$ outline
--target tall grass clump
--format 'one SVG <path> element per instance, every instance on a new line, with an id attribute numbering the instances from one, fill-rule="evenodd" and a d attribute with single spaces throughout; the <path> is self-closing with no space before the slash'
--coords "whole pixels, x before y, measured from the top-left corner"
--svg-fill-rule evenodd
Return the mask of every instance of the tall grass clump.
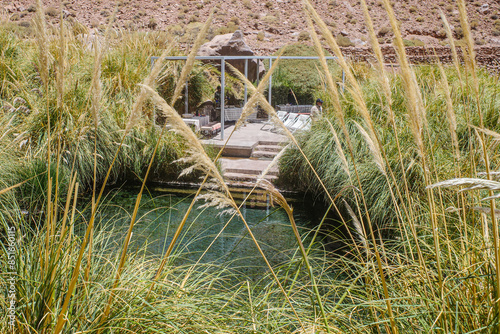
<path id="1" fill-rule="evenodd" d="M 265 97 L 271 75 L 288 88 L 289 80 L 279 74 L 282 52 L 256 87 L 234 68 L 235 80 L 247 85 L 250 96 L 234 129 L 240 128 L 259 105 L 290 142 L 270 165 L 279 164 L 282 184 L 311 195 L 321 209 L 319 223 L 308 230 L 297 225 L 294 209 L 274 185 L 264 180 L 268 167 L 238 205 L 217 164 L 221 154 L 212 154 L 181 119 L 183 90 L 187 81 L 196 100 L 211 95 L 210 83 L 218 72 L 194 59 L 210 28 L 213 12 L 200 29 L 184 64 L 165 63 L 164 56 L 180 53 L 166 34 L 107 30 L 104 35 L 89 39 L 77 22 L 65 22 L 54 28 L 46 23 L 41 2 L 37 1 L 36 34 L 22 37 L 4 26 L 0 27 L 0 102 L 0 265 L 10 271 L 0 274 L 0 304 L 4 310 L 11 306 L 11 288 L 15 289 L 14 323 L 6 312 L 0 315 L 0 332 L 31 333 L 177 332 L 194 333 L 449 333 L 500 332 L 499 320 L 500 262 L 498 226 L 500 116 L 498 76 L 477 68 L 463 0 L 457 1 L 466 47 L 459 53 L 453 46 L 454 65 L 413 66 L 408 61 L 396 16 L 389 0 L 382 1 L 392 27 L 400 72 L 386 72 L 367 3 L 361 2 L 376 62 L 370 65 L 352 64 L 343 57 L 336 40 L 309 0 L 303 0 L 304 12 L 319 61 L 312 64 L 318 72 L 315 89 L 297 82 L 306 97 L 320 95 L 326 101 L 324 115 L 314 120 L 310 131 L 289 132 Z M 281 228 L 290 230 L 295 241 L 292 249 L 277 249 L 279 237 L 261 221 L 251 221 L 244 215 L 244 203 L 258 187 L 287 218 Z M 209 252 L 231 224 L 241 232 L 234 248 L 243 243 L 250 248 L 266 270 L 257 276 L 245 274 L 244 258 L 207 260 Z M 171 179 L 180 176 L 202 182 L 181 211 L 179 203 L 165 203 L 149 193 L 149 181 Z M 108 185 L 132 179 L 139 185 L 128 205 L 117 205 Z M 159 224 L 167 226 L 161 243 L 143 235 L 145 229 L 157 229 Z M 337 58 L 338 68 L 326 62 L 323 42 Z M 347 76 L 344 88 L 335 83 L 340 68 Z M 201 232 L 202 221 L 215 217 L 218 222 Z M 152 55 L 162 55 L 152 68 L 150 62 Z M 191 253 L 190 248 L 203 244 L 203 249 Z M 466 66 L 457 64 L 460 53 Z M 162 246 L 158 254 L 149 249 Z"/>

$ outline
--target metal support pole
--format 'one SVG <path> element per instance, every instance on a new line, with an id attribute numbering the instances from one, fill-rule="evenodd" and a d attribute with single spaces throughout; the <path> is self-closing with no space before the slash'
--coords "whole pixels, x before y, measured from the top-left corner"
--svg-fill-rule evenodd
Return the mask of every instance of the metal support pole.
<path id="1" fill-rule="evenodd" d="M 244 105 L 246 105 L 248 99 L 247 97 L 248 93 L 247 88 L 247 84 L 245 81 L 244 90 Z M 245 59 L 245 66 L 244 70 L 245 78 L 248 79 L 248 59 Z"/>
<path id="2" fill-rule="evenodd" d="M 189 113 L 188 108 L 188 82 L 186 79 L 185 88 L 185 114 L 188 114 Z"/>
<path id="3" fill-rule="evenodd" d="M 259 83 L 259 77 L 260 63 L 260 59 L 258 58 L 256 58 L 257 65 L 256 68 L 257 69 L 256 72 L 256 79 L 257 77 L 256 82 L 258 86 Z"/>
<path id="4" fill-rule="evenodd" d="M 224 131 L 225 111 L 225 61 L 223 58 L 221 61 L 221 140 L 224 140 Z"/>
<path id="5" fill-rule="evenodd" d="M 272 73 L 269 78 L 268 89 L 268 101 L 271 106 L 272 92 Z M 271 70 L 272 64 L 272 58 L 270 58 L 269 61 L 269 71 Z"/>
<path id="6" fill-rule="evenodd" d="M 343 94 L 345 90 L 345 72 L 346 71 L 342 70 L 342 90 Z"/>

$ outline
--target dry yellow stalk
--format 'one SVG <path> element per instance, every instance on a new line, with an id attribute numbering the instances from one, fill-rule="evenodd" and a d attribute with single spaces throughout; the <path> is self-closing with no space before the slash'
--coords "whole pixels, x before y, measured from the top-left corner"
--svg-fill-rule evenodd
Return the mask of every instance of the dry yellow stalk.
<path id="1" fill-rule="evenodd" d="M 180 96 L 180 94 L 188 77 L 188 76 L 191 71 L 195 61 L 195 59 L 199 49 L 203 43 L 210 27 L 211 22 L 213 17 L 214 9 L 212 9 L 208 17 L 200 31 L 197 36 L 190 53 L 187 59 L 185 64 L 182 69 L 180 76 L 176 84 L 176 86 L 170 105 L 174 105 L 177 100 Z M 150 85 L 146 83 L 146 85 Z"/>
<path id="2" fill-rule="evenodd" d="M 386 98 L 388 107 L 387 109 L 390 120 L 394 123 L 394 114 L 392 108 L 392 95 L 390 86 L 389 79 L 385 70 L 384 65 L 384 60 L 383 56 L 377 36 L 375 32 L 372 20 L 369 11 L 368 7 L 365 0 L 361 0 L 362 7 L 364 13 L 366 26 L 368 30 L 373 51 L 377 60 L 376 64 L 378 75 L 379 80 L 383 91 Z"/>
<path id="3" fill-rule="evenodd" d="M 312 19 L 308 16 L 306 16 L 307 21 L 310 28 L 310 34 L 314 42 L 315 48 L 318 55 L 320 59 L 320 63 L 325 73 L 325 77 L 329 91 L 333 99 L 333 105 L 336 116 L 344 129 L 345 127 L 345 121 L 343 111 L 341 105 L 337 87 L 334 82 L 328 66 L 323 51 L 320 41 L 313 26 Z"/>
<path id="4" fill-rule="evenodd" d="M 145 90 L 143 87 L 135 101 L 130 114 L 125 130 L 125 134 L 128 134 L 131 129 L 135 126 L 140 118 L 143 105 L 146 100 L 147 95 Z M 148 86 L 152 86 L 159 74 L 163 67 L 164 59 L 171 49 L 169 46 L 162 54 L 153 67 L 153 68 L 148 76 L 144 81 L 144 85 Z"/>
<path id="5" fill-rule="evenodd" d="M 440 15 L 444 25 L 446 34 L 449 42 L 452 53 L 452 57 L 453 61 L 455 67 L 460 80 L 461 82 L 461 77 L 460 64 L 457 51 L 456 46 L 451 29 L 451 28 L 448 21 L 446 17 L 442 11 L 440 11 Z"/>
<path id="6" fill-rule="evenodd" d="M 373 122 L 371 118 L 370 113 L 366 105 L 361 88 L 354 75 L 351 68 L 347 63 L 344 56 L 331 32 L 312 6 L 309 1 L 305 0 L 304 1 L 306 9 L 310 16 L 317 24 L 323 36 L 334 53 L 337 58 L 339 64 L 343 70 L 350 85 L 349 90 L 358 107 L 357 109 L 362 117 L 367 127 L 366 131 L 375 145 L 371 149 L 372 154 L 376 156 L 375 161 L 382 161 L 383 172 L 385 175 L 385 163 L 383 163 L 382 155 Z M 316 49 L 321 50 L 319 45 L 319 40 L 316 35 L 314 27 L 312 25 L 312 20 L 309 20 L 309 30 L 315 41 Z M 325 67 L 326 61 L 324 57 L 321 57 L 322 52 L 318 51 L 321 60 L 324 62 L 323 67 Z M 333 91 L 337 89 L 330 89 Z"/>
<path id="7" fill-rule="evenodd" d="M 38 68 L 40 75 L 44 88 L 48 87 L 49 74 L 50 60 L 51 59 L 48 47 L 49 43 L 44 11 L 42 2 L 41 0 L 37 0 L 36 5 L 36 13 L 34 19 L 35 28 L 36 36 L 36 42 L 39 50 L 38 61 Z M 48 92 L 43 92 L 46 94 Z"/>
<path id="8" fill-rule="evenodd" d="M 455 113 L 453 109 L 453 104 L 451 99 L 451 95 L 447 78 L 445 71 L 442 65 L 440 63 L 438 67 L 439 67 L 441 75 L 441 85 L 444 91 L 446 104 L 447 115 L 447 119 L 450 133 L 452 141 L 455 151 L 455 157 L 458 161 L 460 157 L 460 152 L 458 144 L 458 139 L 456 131 L 457 130 L 457 126 Z"/>
<path id="9" fill-rule="evenodd" d="M 374 143 L 372 139 L 363 127 L 358 123 L 354 121 L 354 123 L 364 138 L 370 151 L 372 154 L 375 163 L 381 172 L 385 175 L 385 165 L 381 155 L 376 153 L 380 152 L 376 149 L 376 143 Z"/>
<path id="10" fill-rule="evenodd" d="M 416 82 L 414 73 L 411 68 L 407 59 L 403 40 L 392 6 L 388 0 L 383 0 L 384 6 L 388 14 L 390 23 L 395 36 L 394 41 L 394 46 L 397 53 L 399 63 L 401 68 L 401 72 L 406 94 L 407 94 L 407 104 L 410 126 L 419 153 L 423 158 L 425 151 L 422 136 L 423 127 L 426 123 L 425 111 L 423 106 L 422 99 L 420 95 L 420 91 Z"/>

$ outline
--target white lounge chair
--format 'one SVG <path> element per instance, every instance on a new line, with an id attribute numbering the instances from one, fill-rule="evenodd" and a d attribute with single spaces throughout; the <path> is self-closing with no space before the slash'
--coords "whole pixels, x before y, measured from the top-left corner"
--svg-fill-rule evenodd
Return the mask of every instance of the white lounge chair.
<path id="1" fill-rule="evenodd" d="M 300 115 L 296 118 L 298 119 L 289 127 L 288 126 L 289 129 L 292 133 L 299 130 L 305 130 L 310 128 L 311 124 L 311 119 L 309 115 Z"/>
<path id="2" fill-rule="evenodd" d="M 294 113 L 289 113 L 288 117 L 287 118 L 284 123 L 285 127 L 289 129 L 296 121 L 299 115 L 300 114 Z"/>
<path id="3" fill-rule="evenodd" d="M 287 119 L 288 115 L 288 112 L 284 111 L 278 111 L 277 113 L 277 117 L 283 122 Z M 261 130 L 266 130 L 265 127 L 269 125 L 270 126 L 272 126 L 272 128 L 268 130 L 273 131 L 275 127 L 275 126 L 274 122 L 271 120 L 267 120 L 269 121 L 264 122 L 263 127 L 262 125 Z"/>

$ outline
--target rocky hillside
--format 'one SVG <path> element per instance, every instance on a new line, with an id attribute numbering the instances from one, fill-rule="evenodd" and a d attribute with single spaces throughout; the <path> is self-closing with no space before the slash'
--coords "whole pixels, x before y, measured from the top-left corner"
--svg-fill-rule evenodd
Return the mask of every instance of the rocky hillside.
<path id="1" fill-rule="evenodd" d="M 150 0 L 142 1 L 122 0 L 118 2 L 107 0 L 81 1 L 71 0 L 62 2 L 66 18 L 76 20 L 91 28 L 103 27 L 112 15 L 116 3 L 118 7 L 115 25 L 119 28 L 168 31 L 178 36 L 181 43 L 188 45 L 213 6 L 217 7 L 211 35 L 231 32 L 240 29 L 246 36 L 247 43 L 260 54 L 268 54 L 291 42 L 308 40 L 307 26 L 301 8 L 301 0 L 229 0 L 225 1 L 207 0 Z M 457 38 L 461 38 L 462 31 L 459 27 L 458 11 L 454 0 L 433 1 L 429 0 L 403 0 L 392 2 L 401 25 L 402 31 L 408 45 L 437 46 L 446 44 L 444 31 L 439 18 L 439 12 L 444 11 L 453 27 Z M 360 1 L 354 0 L 314 0 L 315 6 L 335 35 L 343 35 L 342 46 L 365 46 L 367 37 Z M 487 45 L 494 46 L 500 45 L 500 0 L 488 0 L 476 1 L 466 0 L 469 18 L 477 46 Z M 28 27 L 34 11 L 34 1 L 24 0 L 0 0 L 1 7 L 5 9 L 5 15 L 12 21 Z M 390 43 L 392 37 L 388 28 L 389 24 L 380 0 L 367 0 L 381 43 Z M 58 23 L 59 0 L 45 0 L 46 13 L 52 23 Z"/>

